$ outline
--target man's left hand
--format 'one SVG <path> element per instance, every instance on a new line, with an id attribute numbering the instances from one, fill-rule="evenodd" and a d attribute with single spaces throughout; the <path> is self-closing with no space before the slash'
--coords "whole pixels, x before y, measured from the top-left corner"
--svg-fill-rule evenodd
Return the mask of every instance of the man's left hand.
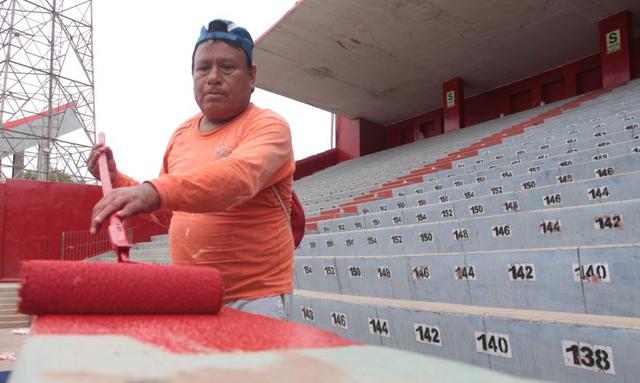
<path id="1" fill-rule="evenodd" d="M 151 212 L 157 209 L 160 204 L 160 198 L 154 187 L 149 183 L 142 183 L 142 184 L 130 187 L 118 188 L 110 191 L 96 204 L 93 210 L 90 231 L 93 235 L 99 229 L 102 222 L 107 219 L 114 213 L 119 217 L 123 219 L 137 214 L 141 212 Z"/>

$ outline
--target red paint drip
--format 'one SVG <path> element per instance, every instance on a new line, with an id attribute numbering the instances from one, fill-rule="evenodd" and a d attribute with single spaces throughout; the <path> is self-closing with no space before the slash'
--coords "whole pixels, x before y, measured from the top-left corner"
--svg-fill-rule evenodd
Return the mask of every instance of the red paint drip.
<path id="1" fill-rule="evenodd" d="M 122 335 L 132 337 L 141 342 L 155 345 L 173 353 L 188 354 L 241 351 L 249 352 L 287 349 L 339 347 L 358 344 L 329 332 L 305 325 L 251 314 L 224 307 L 217 315 L 47 315 L 38 317 L 32 329 L 34 335 L 54 334 L 59 335 Z"/>

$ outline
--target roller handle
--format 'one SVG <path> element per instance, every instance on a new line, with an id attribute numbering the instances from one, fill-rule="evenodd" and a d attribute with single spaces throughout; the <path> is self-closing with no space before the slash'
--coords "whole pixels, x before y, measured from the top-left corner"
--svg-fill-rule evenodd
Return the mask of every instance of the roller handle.
<path id="1" fill-rule="evenodd" d="M 109 222 L 108 231 L 110 240 L 114 250 L 116 252 L 118 262 L 131 262 L 129 259 L 129 249 L 132 247 L 127 238 L 126 232 L 121 218 L 113 214 L 109 218 Z M 105 153 L 102 153 L 98 159 L 99 173 L 102 186 L 103 195 L 105 195 L 112 190 L 112 186 L 108 168 L 108 161 Z M 100 132 L 98 136 L 99 144 L 106 145 L 106 142 L 104 133 Z"/>
<path id="2" fill-rule="evenodd" d="M 106 154 L 102 153 L 98 158 L 99 172 L 100 179 L 102 186 L 103 195 L 107 193 L 112 190 L 112 186 L 110 177 L 108 169 L 108 164 Z M 100 132 L 98 136 L 98 142 L 102 145 L 106 145 L 105 134 Z"/>

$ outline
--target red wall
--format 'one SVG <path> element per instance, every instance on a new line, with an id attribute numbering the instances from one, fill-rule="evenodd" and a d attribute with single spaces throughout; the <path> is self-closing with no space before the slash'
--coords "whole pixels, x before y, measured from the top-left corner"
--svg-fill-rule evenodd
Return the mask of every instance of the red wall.
<path id="1" fill-rule="evenodd" d="M 635 53 L 633 57 L 632 63 L 634 70 L 634 78 L 640 77 L 640 38 L 637 39 L 633 41 L 633 52 Z"/>
<path id="2" fill-rule="evenodd" d="M 541 90 L 541 100 L 546 104 L 555 102 L 560 100 L 566 98 L 565 85 L 565 80 L 564 78 L 557 80 L 542 85 Z"/>
<path id="3" fill-rule="evenodd" d="M 539 106 L 542 100 L 549 103 L 590 91 L 602 88 L 602 83 L 599 64 L 599 53 L 588 57 L 511 84 L 465 99 L 464 112 L 465 127 L 467 127 L 497 118 L 502 114 L 507 115 Z M 442 107 L 434 110 L 392 125 L 387 128 L 387 148 L 394 147 L 402 144 L 402 131 L 409 128 L 418 129 L 425 121 L 438 120 L 438 116 L 442 116 Z"/>
<path id="4" fill-rule="evenodd" d="M 523 111 L 532 108 L 532 89 L 528 89 L 523 91 L 516 93 L 510 95 L 510 106 L 509 113 L 515 113 Z"/>
<path id="5" fill-rule="evenodd" d="M 360 156 L 362 156 L 380 151 L 386 149 L 386 127 L 364 119 L 360 119 Z"/>
<path id="6" fill-rule="evenodd" d="M 430 137 L 444 133 L 443 132 L 443 112 L 441 107 L 439 109 L 417 116 L 403 122 L 389 126 L 386 130 L 386 148 L 389 148 L 398 146 L 409 142 L 402 142 L 402 136 L 404 130 L 409 129 L 416 131 L 423 125 L 427 125 L 427 132 L 424 132 L 426 137 Z"/>
<path id="7" fill-rule="evenodd" d="M 303 159 L 296 162 L 296 169 L 294 175 L 294 180 L 297 180 L 329 167 L 338 163 L 338 150 L 334 148 Z"/>
<path id="8" fill-rule="evenodd" d="M 90 222 L 92 208 L 102 195 L 101 188 L 97 186 L 10 179 L 0 185 L 0 280 L 13 280 L 19 277 L 20 261 L 36 259 L 61 259 L 61 240 L 62 232 L 88 230 Z M 165 234 L 166 230 L 142 218 L 127 219 L 127 226 L 134 229 L 134 242 L 148 241 L 150 235 Z"/>

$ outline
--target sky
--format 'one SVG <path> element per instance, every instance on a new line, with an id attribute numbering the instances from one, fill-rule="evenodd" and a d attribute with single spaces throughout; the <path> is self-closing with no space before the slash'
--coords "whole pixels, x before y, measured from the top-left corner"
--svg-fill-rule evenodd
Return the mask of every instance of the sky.
<path id="1" fill-rule="evenodd" d="M 150 1 L 100 0 L 93 3 L 96 130 L 105 132 L 107 143 L 113 150 L 119 170 L 141 181 L 157 176 L 168 140 L 178 125 L 199 111 L 193 98 L 191 70 L 191 55 L 201 27 L 216 18 L 229 19 L 246 28 L 255 40 L 274 24 L 295 4 L 296 0 L 244 0 L 222 1 L 214 0 Z M 291 127 L 295 159 L 301 159 L 331 148 L 331 114 L 326 112 L 257 88 L 252 97 L 252 102 L 261 107 L 271 109 L 286 118 Z M 256 75 L 260 76 L 259 64 Z"/>

